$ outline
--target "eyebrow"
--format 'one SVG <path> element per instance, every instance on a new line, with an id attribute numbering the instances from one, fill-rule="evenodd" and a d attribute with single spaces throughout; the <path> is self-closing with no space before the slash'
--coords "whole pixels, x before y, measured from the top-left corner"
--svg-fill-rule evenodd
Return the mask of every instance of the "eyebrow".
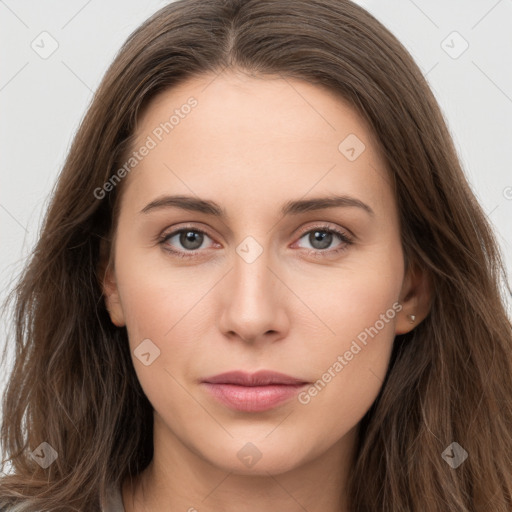
<path id="1" fill-rule="evenodd" d="M 223 219 L 227 218 L 227 213 L 220 205 L 213 201 L 190 196 L 178 195 L 171 196 L 167 195 L 155 199 L 146 205 L 139 213 L 148 213 L 152 211 L 169 208 L 179 208 L 184 210 L 207 214 Z M 281 209 L 282 216 L 291 215 L 297 215 L 306 212 L 338 207 L 353 207 L 360 208 L 371 216 L 376 215 L 370 206 L 358 199 L 344 195 L 333 195 L 326 197 L 320 197 L 303 200 L 294 200 L 286 202 Z"/>

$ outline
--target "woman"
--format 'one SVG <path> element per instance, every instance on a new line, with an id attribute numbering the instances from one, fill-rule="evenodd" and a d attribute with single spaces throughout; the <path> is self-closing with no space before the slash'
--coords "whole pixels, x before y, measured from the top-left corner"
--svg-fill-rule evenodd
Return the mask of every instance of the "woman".
<path id="1" fill-rule="evenodd" d="M 0 481 L 1 504 L 8 510 L 153 511 L 167 510 L 392 511 L 508 511 L 512 494 L 512 334 L 500 290 L 505 273 L 492 231 L 464 176 L 442 114 L 418 67 L 400 43 L 366 11 L 346 0 L 251 1 L 181 0 L 162 8 L 129 38 L 107 73 L 76 136 L 54 194 L 36 250 L 13 296 L 16 300 L 16 361 L 4 402 L 2 441 L 13 471 Z"/>

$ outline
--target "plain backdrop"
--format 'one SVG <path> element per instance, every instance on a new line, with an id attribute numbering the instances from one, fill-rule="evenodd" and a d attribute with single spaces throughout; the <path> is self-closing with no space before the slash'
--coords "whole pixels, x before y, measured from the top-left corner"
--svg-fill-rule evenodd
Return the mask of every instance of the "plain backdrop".
<path id="1" fill-rule="evenodd" d="M 21 269 L 34 245 L 48 198 L 78 125 L 104 73 L 127 36 L 148 17 L 169 2 L 152 0 L 66 0 L 0 0 L 0 242 L 0 300 L 4 299 L 7 287 Z M 398 37 L 412 55 L 426 76 L 446 118 L 466 173 L 475 193 L 496 230 L 509 272 L 512 266 L 512 0 L 357 0 Z M 6 342 L 6 326 L 4 317 L 0 332 L 0 349 Z M 3 396 L 6 376 L 0 374 L 0 390 Z"/>

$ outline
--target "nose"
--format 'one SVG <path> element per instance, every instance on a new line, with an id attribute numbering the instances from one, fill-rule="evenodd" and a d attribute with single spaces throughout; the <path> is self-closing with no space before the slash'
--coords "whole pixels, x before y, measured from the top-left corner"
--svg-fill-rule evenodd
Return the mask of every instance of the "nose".
<path id="1" fill-rule="evenodd" d="M 265 249 L 253 260 L 244 256 L 243 252 L 235 252 L 231 271 L 224 278 L 220 293 L 221 309 L 219 327 L 221 331 L 227 338 L 253 344 L 274 342 L 287 336 L 290 326 L 288 305 L 293 295 L 282 281 L 286 281 L 280 273 L 279 266 L 271 256 L 269 250 Z"/>

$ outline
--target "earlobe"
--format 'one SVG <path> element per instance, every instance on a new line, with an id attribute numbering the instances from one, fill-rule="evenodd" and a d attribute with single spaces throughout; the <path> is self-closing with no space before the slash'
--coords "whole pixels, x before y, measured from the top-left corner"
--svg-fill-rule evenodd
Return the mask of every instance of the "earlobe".
<path id="1" fill-rule="evenodd" d="M 424 320 L 430 310 L 432 289 L 428 273 L 423 269 L 416 267 L 408 271 L 403 283 L 399 301 L 403 308 L 397 316 L 395 327 L 395 334 L 405 334 L 411 331 Z"/>
<path id="2" fill-rule="evenodd" d="M 111 319 L 112 323 L 118 327 L 122 327 L 125 326 L 124 316 L 122 306 L 119 299 L 119 295 L 117 290 L 109 295 L 105 295 L 105 303 Z"/>
<path id="3" fill-rule="evenodd" d="M 114 269 L 110 261 L 109 261 L 106 266 L 101 266 L 100 276 L 102 277 L 101 284 L 106 307 L 109 313 L 112 323 L 118 327 L 122 327 L 125 326 L 125 322 L 123 310 L 120 300 Z"/>

